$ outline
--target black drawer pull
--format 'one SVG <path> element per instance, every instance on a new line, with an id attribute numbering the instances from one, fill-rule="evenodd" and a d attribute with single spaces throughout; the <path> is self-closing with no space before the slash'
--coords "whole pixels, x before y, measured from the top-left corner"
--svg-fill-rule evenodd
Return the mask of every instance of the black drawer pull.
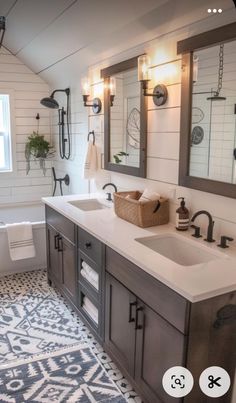
<path id="1" fill-rule="evenodd" d="M 132 310 L 133 306 L 136 306 L 137 304 L 137 303 L 135 300 L 134 302 L 130 302 L 129 305 L 129 318 L 128 322 L 131 323 L 129 322 L 134 322 L 135 320 L 134 316 L 133 318 L 132 315 Z"/>
<path id="2" fill-rule="evenodd" d="M 86 250 L 87 249 L 91 249 L 92 247 L 92 246 L 91 242 L 86 242 L 85 245 Z"/>
<path id="3" fill-rule="evenodd" d="M 136 310 L 135 326 L 135 330 L 141 329 L 144 327 L 140 324 L 139 323 L 139 312 L 142 311 L 143 311 L 143 307 L 138 307 Z"/>
<path id="4" fill-rule="evenodd" d="M 63 245 L 62 238 L 60 235 L 58 238 L 58 252 L 63 252 Z"/>
<path id="5" fill-rule="evenodd" d="M 58 234 L 54 236 L 54 249 L 57 250 L 58 250 L 58 243 L 59 235 Z"/>

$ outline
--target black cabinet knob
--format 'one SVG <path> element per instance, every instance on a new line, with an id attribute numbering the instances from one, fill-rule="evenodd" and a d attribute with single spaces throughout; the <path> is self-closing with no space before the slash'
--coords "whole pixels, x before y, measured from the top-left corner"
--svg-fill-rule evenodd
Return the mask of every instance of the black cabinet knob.
<path id="1" fill-rule="evenodd" d="M 86 250 L 87 249 L 91 249 L 92 247 L 92 246 L 91 242 L 86 242 L 85 245 Z"/>

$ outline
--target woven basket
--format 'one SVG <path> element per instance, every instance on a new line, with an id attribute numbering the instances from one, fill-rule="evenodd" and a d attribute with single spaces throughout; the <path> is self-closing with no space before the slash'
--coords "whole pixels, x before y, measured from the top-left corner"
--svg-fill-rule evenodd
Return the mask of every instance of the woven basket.
<path id="1" fill-rule="evenodd" d="M 143 228 L 148 227 L 165 224 L 169 223 L 169 203 L 167 198 L 161 198 L 160 201 L 151 201 L 147 202 L 139 201 L 140 196 L 141 197 L 142 193 L 138 191 L 131 191 L 127 192 L 114 192 L 114 206 L 115 212 L 117 216 L 138 226 Z"/>

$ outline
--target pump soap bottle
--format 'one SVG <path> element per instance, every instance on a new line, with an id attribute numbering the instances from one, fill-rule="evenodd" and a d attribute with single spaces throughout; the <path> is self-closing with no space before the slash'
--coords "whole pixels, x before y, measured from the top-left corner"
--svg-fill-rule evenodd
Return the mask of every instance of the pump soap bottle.
<path id="1" fill-rule="evenodd" d="M 178 200 L 181 199 L 180 206 L 176 211 L 176 229 L 180 231 L 184 231 L 188 230 L 189 224 L 189 211 L 185 206 L 185 202 L 184 197 L 179 197 Z"/>

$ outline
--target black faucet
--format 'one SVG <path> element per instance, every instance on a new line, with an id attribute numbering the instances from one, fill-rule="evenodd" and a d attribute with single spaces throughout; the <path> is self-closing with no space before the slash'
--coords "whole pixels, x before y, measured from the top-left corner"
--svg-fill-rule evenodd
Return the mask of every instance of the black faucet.
<path id="1" fill-rule="evenodd" d="M 205 239 L 204 240 L 208 242 L 215 242 L 215 240 L 213 238 L 213 232 L 214 222 L 210 213 L 204 210 L 199 210 L 201 211 L 196 212 L 193 216 L 191 220 L 191 222 L 195 222 L 194 221 L 198 216 L 203 214 L 207 216 L 209 220 L 209 222 L 207 232 L 207 238 Z"/>
<path id="2" fill-rule="evenodd" d="M 111 183 L 106 183 L 103 187 L 102 189 L 104 190 L 107 186 L 113 186 L 115 191 L 116 192 L 117 192 L 117 188 L 115 184 Z M 109 201 L 113 201 L 111 195 L 111 193 L 109 192 L 107 192 L 107 200 Z"/>

